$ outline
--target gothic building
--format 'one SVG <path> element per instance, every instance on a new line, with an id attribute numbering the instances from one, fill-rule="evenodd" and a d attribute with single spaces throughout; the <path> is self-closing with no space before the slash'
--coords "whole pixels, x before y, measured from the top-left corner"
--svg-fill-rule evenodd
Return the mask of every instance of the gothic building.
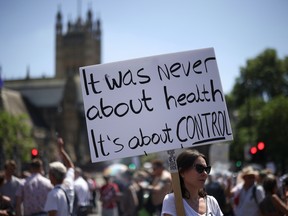
<path id="1" fill-rule="evenodd" d="M 79 67 L 88 65 L 99 64 L 101 61 L 101 38 L 100 21 L 98 20 L 94 23 L 92 19 L 92 13 L 90 9 L 87 14 L 86 22 L 82 23 L 81 17 L 78 17 L 77 21 L 73 24 L 69 20 L 67 26 L 67 31 L 64 35 L 63 32 L 62 16 L 60 10 L 57 14 L 56 19 L 56 59 L 56 78 L 66 78 L 70 73 L 74 74 L 78 72 Z"/>
<path id="2" fill-rule="evenodd" d="M 56 53 L 55 60 L 55 76 L 51 78 L 44 77 L 35 79 L 30 78 L 28 70 L 26 79 L 16 80 L 5 80 L 4 89 L 9 89 L 19 92 L 23 99 L 33 123 L 34 136 L 40 152 L 44 156 L 49 160 L 53 160 L 53 152 L 55 148 L 56 134 L 57 133 L 64 138 L 68 152 L 74 161 L 81 165 L 90 162 L 90 154 L 84 112 L 82 95 L 79 74 L 79 67 L 88 65 L 101 64 L 101 27 L 100 20 L 93 21 L 92 11 L 88 10 L 86 19 L 84 21 L 79 16 L 76 21 L 68 21 L 67 28 L 63 28 L 62 14 L 59 10 L 56 15 L 55 38 L 56 43 L 55 46 Z"/>

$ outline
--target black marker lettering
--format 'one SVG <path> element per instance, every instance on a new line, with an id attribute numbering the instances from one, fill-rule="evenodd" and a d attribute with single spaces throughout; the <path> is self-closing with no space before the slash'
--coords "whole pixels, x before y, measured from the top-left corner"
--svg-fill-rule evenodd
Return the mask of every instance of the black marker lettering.
<path id="1" fill-rule="evenodd" d="M 203 140 L 216 139 L 225 139 L 225 135 L 230 135 L 233 133 L 230 131 L 228 131 L 228 127 L 227 116 L 225 111 L 217 111 L 219 112 L 206 113 L 198 114 L 194 116 L 188 115 L 189 116 L 184 116 L 180 118 L 177 124 L 176 131 L 176 136 L 180 142 L 186 142 L 189 140 L 193 140 L 195 139 L 199 141 Z"/>
<path id="2" fill-rule="evenodd" d="M 119 117 L 123 117 L 129 113 L 130 111 L 134 114 L 139 114 L 145 110 L 149 112 L 152 112 L 154 108 L 151 106 L 149 102 L 152 101 L 152 98 L 147 96 L 145 91 L 143 88 L 141 97 L 138 99 L 133 100 L 131 99 L 127 102 L 121 102 L 113 106 L 105 103 L 104 99 L 100 97 L 100 106 L 99 108 L 94 105 L 87 109 L 87 114 L 86 112 L 87 119 L 92 120 L 94 120 L 98 118 L 101 119 L 104 117 L 107 118 L 114 114 L 115 116 Z"/>
<path id="3" fill-rule="evenodd" d="M 140 73 L 145 70 L 143 69 L 145 68 L 142 68 L 137 71 L 137 76 L 142 79 L 144 80 L 142 82 L 140 79 L 139 83 L 141 84 L 144 84 L 149 83 L 151 79 L 150 76 Z"/>
<path id="4" fill-rule="evenodd" d="M 212 97 L 212 101 L 215 102 L 216 100 L 216 95 L 219 95 L 222 102 L 224 100 L 223 95 L 220 89 L 215 89 L 214 86 L 213 80 L 210 80 L 210 90 L 209 92 L 206 88 L 204 84 L 202 88 L 201 88 L 197 85 L 195 85 L 196 90 L 188 93 L 182 93 L 177 96 L 168 93 L 168 89 L 167 86 L 164 86 L 164 97 L 166 106 L 169 111 L 172 107 L 178 108 L 176 107 L 180 106 L 184 106 L 188 104 L 194 103 L 205 102 L 210 102 Z"/>

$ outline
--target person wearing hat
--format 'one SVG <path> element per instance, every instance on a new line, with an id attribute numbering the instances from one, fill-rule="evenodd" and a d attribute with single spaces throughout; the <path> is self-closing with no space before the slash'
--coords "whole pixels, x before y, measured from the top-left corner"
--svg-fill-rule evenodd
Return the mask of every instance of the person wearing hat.
<path id="1" fill-rule="evenodd" d="M 57 142 L 59 148 L 59 152 L 62 158 L 63 162 L 56 161 L 49 164 L 49 178 L 54 187 L 48 194 L 44 209 L 48 214 L 50 216 L 66 216 L 72 214 L 74 198 L 74 176 L 75 178 L 74 164 L 64 149 L 64 143 L 62 138 L 58 138 Z"/>
<path id="2" fill-rule="evenodd" d="M 245 215 L 254 216 L 260 216 L 259 203 L 264 199 L 265 195 L 265 194 L 262 186 L 256 184 L 256 178 L 258 174 L 256 170 L 254 170 L 252 166 L 248 166 L 243 168 L 240 174 L 242 178 L 243 182 L 239 185 L 234 188 L 235 189 L 231 191 L 231 195 L 233 196 L 234 202 L 234 210 L 235 216 L 247 216 Z"/>

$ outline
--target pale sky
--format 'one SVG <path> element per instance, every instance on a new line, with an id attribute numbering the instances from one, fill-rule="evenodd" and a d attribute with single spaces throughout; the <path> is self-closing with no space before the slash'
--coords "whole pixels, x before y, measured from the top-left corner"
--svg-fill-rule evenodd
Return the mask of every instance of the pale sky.
<path id="1" fill-rule="evenodd" d="M 240 71 L 240 67 L 245 67 L 247 59 L 254 58 L 268 48 L 274 48 L 281 59 L 288 55 L 288 0 L 244 0 L 240 1 L 222 0 L 204 0 L 200 1 L 192 0 L 145 0 L 141 1 L 133 0 L 82 0 L 80 4 L 78 0 L 0 0 L 0 63 L 2 70 L 2 79 L 16 79 L 25 78 L 28 66 L 31 77 L 35 78 L 43 76 L 52 77 L 55 73 L 55 28 L 56 14 L 59 8 L 62 13 L 63 23 L 66 28 L 68 20 L 75 21 L 80 14 L 85 21 L 87 9 L 92 7 L 93 19 L 100 18 L 102 26 L 102 64 L 111 62 L 155 55 L 185 51 L 210 47 L 214 47 L 224 93 L 230 92 Z"/>

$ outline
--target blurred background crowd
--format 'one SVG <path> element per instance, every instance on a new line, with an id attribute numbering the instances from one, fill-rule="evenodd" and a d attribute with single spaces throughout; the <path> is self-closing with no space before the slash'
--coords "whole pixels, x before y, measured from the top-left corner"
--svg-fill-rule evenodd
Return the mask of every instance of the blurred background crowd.
<path id="1" fill-rule="evenodd" d="M 127 165 L 119 163 L 112 164 L 104 168 L 102 172 L 92 173 L 84 172 L 78 167 L 75 168 L 75 191 L 78 184 L 81 196 L 89 202 L 84 203 L 87 209 L 86 215 L 105 215 L 136 216 L 152 216 L 160 215 L 164 196 L 171 191 L 171 176 L 167 169 L 166 162 L 159 159 L 155 159 L 146 163 L 138 169 L 131 169 Z M 263 211 L 262 215 L 266 215 L 267 208 L 274 208 L 283 215 L 288 208 L 288 175 L 286 174 L 280 176 L 269 169 L 262 169 L 249 164 L 236 173 L 228 170 L 218 170 L 212 167 L 212 170 L 206 182 L 205 187 L 207 194 L 215 197 L 222 211 L 225 216 L 242 215 L 259 215 Z M 20 175 L 16 174 L 16 163 L 12 160 L 7 160 L 5 164 L 5 169 L 0 172 L 0 192 L 1 196 L 0 205 L 1 211 L 6 209 L 9 215 L 16 215 L 17 201 L 17 196 L 21 196 L 20 189 L 24 182 L 36 172 L 33 166 Z M 249 198 L 241 198 L 244 189 L 250 193 Z M 272 196 L 279 198 L 279 206 L 271 201 Z M 44 176 L 48 177 L 42 168 L 37 171 Z M 256 209 L 258 213 L 251 213 Z M 42 161 L 38 158 L 32 160 L 37 160 Z M 270 199 L 270 204 L 266 199 Z"/>

